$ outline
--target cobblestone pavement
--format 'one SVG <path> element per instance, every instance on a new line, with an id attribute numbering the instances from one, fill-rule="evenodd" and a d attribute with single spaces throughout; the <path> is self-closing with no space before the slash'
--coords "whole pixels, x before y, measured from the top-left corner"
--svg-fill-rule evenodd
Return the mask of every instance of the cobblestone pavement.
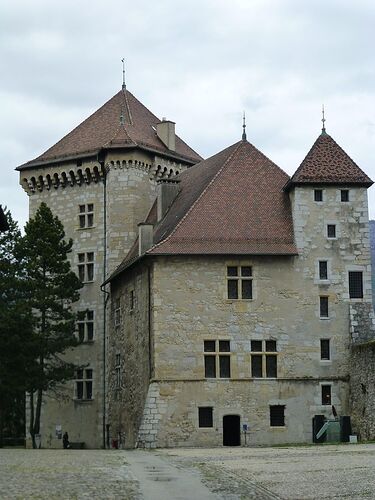
<path id="1" fill-rule="evenodd" d="M 0 449 L 0 499 L 109 499 L 152 500 L 187 499 L 199 500 L 211 498 L 230 500 L 254 499 L 259 500 L 279 499 L 290 500 L 319 499 L 375 499 L 375 444 L 359 444 L 269 448 L 166 449 L 151 452 L 111 450 L 41 450 Z"/>

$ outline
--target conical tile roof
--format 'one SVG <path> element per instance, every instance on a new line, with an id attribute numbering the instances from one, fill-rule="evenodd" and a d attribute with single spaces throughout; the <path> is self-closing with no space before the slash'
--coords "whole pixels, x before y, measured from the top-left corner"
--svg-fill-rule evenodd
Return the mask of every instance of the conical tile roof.
<path id="1" fill-rule="evenodd" d="M 371 186 L 373 182 L 334 140 L 331 136 L 323 132 L 317 139 L 297 170 L 288 183 L 286 187 L 289 190 L 293 185 L 310 184 L 334 184 L 359 185 L 367 187 Z"/>
<path id="2" fill-rule="evenodd" d="M 161 121 L 128 91 L 124 89 L 119 92 L 89 117 L 48 150 L 38 157 L 19 167 L 19 170 L 41 164 L 66 158 L 83 156 L 87 154 L 94 154 L 101 149 L 115 148 L 138 147 L 166 154 L 171 157 L 181 158 L 191 163 L 195 163 L 201 160 L 200 156 L 176 135 L 176 146 L 175 151 L 169 150 L 159 138 L 156 133 L 156 125 Z"/>

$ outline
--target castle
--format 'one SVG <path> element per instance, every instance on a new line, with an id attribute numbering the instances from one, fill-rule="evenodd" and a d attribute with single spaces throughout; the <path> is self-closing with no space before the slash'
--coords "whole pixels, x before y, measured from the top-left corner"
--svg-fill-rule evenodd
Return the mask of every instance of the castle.
<path id="1" fill-rule="evenodd" d="M 59 448 L 58 429 L 68 430 L 71 439 L 92 448 L 114 445 L 127 447 L 251 445 L 312 441 L 311 417 L 318 414 L 331 417 L 333 405 L 339 415 L 357 415 L 358 430 L 365 434 L 362 411 L 364 399 L 351 397 L 370 381 L 372 373 L 362 369 L 365 356 L 352 346 L 368 346 L 375 336 L 373 323 L 367 189 L 373 182 L 323 129 L 305 159 L 291 178 L 246 140 L 245 129 L 241 140 L 205 161 L 175 134 L 175 123 L 156 117 L 123 86 L 122 90 L 68 135 L 36 159 L 18 167 L 21 184 L 29 196 L 31 216 L 44 200 L 63 222 L 67 236 L 75 240 L 70 262 L 84 284 L 77 308 L 87 313 L 76 329 L 82 344 L 66 356 L 86 367 L 77 371 L 76 379 L 65 387 L 63 399 L 44 398 L 41 422 L 42 446 Z M 365 347 L 366 353 L 373 361 L 373 351 Z"/>

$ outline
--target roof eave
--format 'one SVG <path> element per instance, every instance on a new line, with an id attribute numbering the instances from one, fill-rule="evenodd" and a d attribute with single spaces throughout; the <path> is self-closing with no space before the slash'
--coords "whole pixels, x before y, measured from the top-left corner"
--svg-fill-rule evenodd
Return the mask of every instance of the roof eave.
<path id="1" fill-rule="evenodd" d="M 365 181 L 356 182 L 358 181 L 352 181 L 348 182 L 344 181 L 320 181 L 316 180 L 306 181 L 297 181 L 289 180 L 282 189 L 288 193 L 292 188 L 300 186 L 343 186 L 364 187 L 369 188 L 374 184 L 373 180 L 364 182 Z"/>

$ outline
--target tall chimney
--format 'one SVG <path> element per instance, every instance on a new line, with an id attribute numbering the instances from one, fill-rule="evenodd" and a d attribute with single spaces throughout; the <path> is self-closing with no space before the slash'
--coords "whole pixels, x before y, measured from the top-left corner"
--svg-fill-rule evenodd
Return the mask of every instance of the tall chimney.
<path id="1" fill-rule="evenodd" d="M 157 220 L 160 221 L 164 216 L 176 197 L 179 191 L 179 187 L 180 179 L 160 179 L 157 184 Z"/>
<path id="2" fill-rule="evenodd" d="M 159 138 L 165 145 L 170 151 L 175 151 L 175 122 L 170 121 L 163 118 L 162 122 L 158 123 L 156 126 L 156 131 Z"/>
<path id="3" fill-rule="evenodd" d="M 138 223 L 138 255 L 140 256 L 144 254 L 148 250 L 152 247 L 153 243 L 153 225 L 145 223 Z"/>

